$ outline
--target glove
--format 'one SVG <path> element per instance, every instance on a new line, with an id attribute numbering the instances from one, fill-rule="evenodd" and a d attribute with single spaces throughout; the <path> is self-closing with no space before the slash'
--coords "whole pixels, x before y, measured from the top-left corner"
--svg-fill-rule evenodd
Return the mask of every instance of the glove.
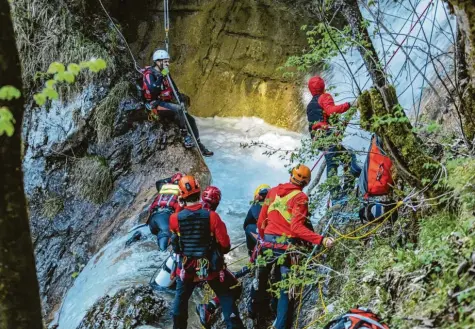
<path id="1" fill-rule="evenodd" d="M 163 76 L 167 76 L 169 74 L 169 70 L 168 67 L 164 67 L 161 72 L 161 73 Z"/>
<path id="2" fill-rule="evenodd" d="M 323 240 L 323 246 L 326 248 L 330 248 L 334 245 L 335 239 L 331 237 L 325 237 Z"/>

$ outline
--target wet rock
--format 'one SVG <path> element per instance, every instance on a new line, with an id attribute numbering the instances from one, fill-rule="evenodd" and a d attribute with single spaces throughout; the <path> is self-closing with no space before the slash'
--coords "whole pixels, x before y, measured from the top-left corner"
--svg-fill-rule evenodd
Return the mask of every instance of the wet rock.
<path id="1" fill-rule="evenodd" d="M 168 316 L 167 311 L 169 307 L 168 303 L 156 294 L 150 287 L 142 285 L 121 290 L 112 296 L 106 296 L 97 301 L 87 314 L 77 329 L 100 329 L 121 328 L 125 329 L 134 328 L 144 328 L 144 326 L 155 328 L 160 328 L 167 319 Z"/>

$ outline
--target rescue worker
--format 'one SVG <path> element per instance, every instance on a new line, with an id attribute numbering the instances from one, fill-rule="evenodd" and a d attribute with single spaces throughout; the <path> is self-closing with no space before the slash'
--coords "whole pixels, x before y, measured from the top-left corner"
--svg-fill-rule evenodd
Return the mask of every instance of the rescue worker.
<path id="1" fill-rule="evenodd" d="M 308 87 L 313 97 L 307 107 L 307 116 L 309 124 L 309 131 L 314 138 L 318 138 L 319 133 L 327 137 L 333 134 L 332 129 L 329 123 L 329 118 L 334 114 L 340 114 L 344 113 L 350 109 L 351 105 L 350 103 L 335 105 L 333 98 L 330 94 L 325 92 L 325 82 L 320 76 L 313 76 L 308 83 Z M 337 174 L 339 164 L 344 162 L 345 153 L 349 153 L 340 142 L 329 146 L 324 149 L 324 154 L 326 162 L 326 167 L 327 179 Z M 351 153 L 351 161 L 349 169 L 351 176 L 358 177 L 362 170 L 357 163 L 355 154 Z M 341 199 L 347 188 L 352 185 L 347 179 L 344 184 L 345 187 L 342 192 L 340 187 L 333 188 L 330 192 L 333 200 Z"/>
<path id="2" fill-rule="evenodd" d="M 220 299 L 216 296 L 206 304 L 198 304 L 196 307 L 196 312 L 199 317 L 201 325 L 205 328 L 209 329 L 211 324 L 211 318 L 212 316 L 220 306 Z M 215 211 L 219 205 L 221 198 L 221 191 L 216 186 L 208 186 L 202 193 L 201 199 L 203 208 Z M 235 274 L 226 269 L 224 270 L 224 274 L 231 285 L 230 289 L 235 301 L 241 297 L 242 287 Z M 238 273 L 238 275 L 244 275 L 248 273 L 248 269 L 247 267 Z"/>
<path id="3" fill-rule="evenodd" d="M 172 234 L 172 246 L 174 251 L 178 256 L 178 263 L 175 273 L 177 277 L 176 291 L 172 309 L 173 329 L 186 329 L 188 316 L 188 302 L 195 287 L 202 281 L 206 281 L 216 294 L 220 301 L 227 329 L 237 328 L 244 329 L 231 288 L 234 281 L 229 278 L 224 271 L 225 267 L 223 255 L 230 251 L 230 239 L 227 233 L 226 226 L 217 213 L 211 210 L 204 209 L 200 201 L 200 187 L 196 179 L 192 176 L 185 176 L 179 181 L 180 197 L 184 204 L 184 208 L 181 212 L 173 214 L 170 219 L 170 230 Z"/>
<path id="4" fill-rule="evenodd" d="M 323 244 L 327 249 L 333 246 L 334 238 L 324 237 L 314 232 L 306 226 L 308 211 L 308 197 L 302 190 L 311 180 L 311 170 L 306 166 L 301 164 L 292 169 L 289 183 L 281 184 L 269 191 L 259 216 L 257 224 L 263 253 L 269 249 L 273 251 L 273 257 L 265 266 L 257 267 L 258 277 L 257 292 L 253 285 L 251 292 L 250 317 L 255 318 L 258 309 L 260 314 L 264 315 L 269 303 L 270 298 L 267 293 L 267 284 L 272 266 L 275 265 L 275 272 L 277 282 L 283 280 L 289 271 L 291 266 L 290 257 L 286 257 L 283 264 L 278 264 L 277 259 L 284 254 L 291 244 L 295 244 L 301 241 L 317 245 Z M 277 305 L 277 318 L 273 325 L 275 329 L 290 328 L 289 303 L 288 290 L 281 289 Z M 287 238 L 282 242 L 282 235 Z"/>
<path id="5" fill-rule="evenodd" d="M 252 256 L 252 254 L 257 242 L 257 221 L 263 204 L 268 192 L 271 187 L 266 184 L 260 184 L 256 189 L 254 193 L 254 199 L 244 221 L 243 228 L 245 232 L 246 238 L 246 243 L 248 251 L 249 256 Z"/>
<path id="6" fill-rule="evenodd" d="M 216 211 L 216 210 L 219 205 L 221 198 L 221 193 L 220 189 L 214 186 L 209 186 L 205 188 L 205 189 L 202 193 L 201 197 L 202 203 L 203 208 L 209 210 Z"/>
<path id="7" fill-rule="evenodd" d="M 200 141 L 199 134 L 195 119 L 188 113 L 185 110 L 184 104 L 177 100 L 177 103 L 173 102 L 175 96 L 173 92 L 173 87 L 180 96 L 178 89 L 173 81 L 169 72 L 170 56 L 166 50 L 159 49 L 155 51 L 152 57 L 153 61 L 153 65 L 145 68 L 143 74 L 143 84 L 142 88 L 144 96 L 148 104 L 149 110 L 158 109 L 158 113 L 161 115 L 171 114 L 177 120 L 183 136 L 185 147 L 190 148 L 194 146 L 193 140 L 187 127 L 187 120 L 197 141 L 202 154 L 205 156 L 212 156 L 213 152 L 209 151 Z M 172 85 L 169 84 L 171 80 Z"/>
<path id="8" fill-rule="evenodd" d="M 182 208 L 178 201 L 179 189 L 177 184 L 184 175 L 178 172 L 171 177 L 167 179 L 157 181 L 156 184 L 158 194 L 152 203 L 149 208 L 149 216 L 148 225 L 152 234 L 157 235 L 157 241 L 160 251 L 165 251 L 168 247 L 171 234 L 169 228 L 169 220 L 172 213 L 179 212 Z"/>

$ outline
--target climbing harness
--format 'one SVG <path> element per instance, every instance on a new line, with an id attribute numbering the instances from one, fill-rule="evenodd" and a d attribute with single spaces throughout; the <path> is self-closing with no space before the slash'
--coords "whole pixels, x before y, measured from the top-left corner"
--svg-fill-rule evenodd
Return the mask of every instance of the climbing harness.
<path id="1" fill-rule="evenodd" d="M 128 50 L 133 61 L 135 70 L 140 73 L 142 74 L 141 69 L 137 62 L 129 45 L 127 41 L 111 17 L 108 13 L 101 0 L 98 0 L 104 12 L 110 21 L 112 25 L 124 42 Z"/>
<path id="2" fill-rule="evenodd" d="M 169 0 L 164 0 L 164 22 L 165 40 L 165 46 L 168 53 L 169 51 L 169 25 L 170 27 L 169 20 Z"/>

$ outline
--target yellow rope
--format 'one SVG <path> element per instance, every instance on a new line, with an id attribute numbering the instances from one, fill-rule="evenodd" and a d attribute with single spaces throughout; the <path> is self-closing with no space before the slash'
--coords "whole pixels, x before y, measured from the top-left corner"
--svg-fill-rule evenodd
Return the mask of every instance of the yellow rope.
<path id="1" fill-rule="evenodd" d="M 399 201 L 393 209 L 371 221 L 359 227 L 350 233 L 344 234 L 338 231 L 331 225 L 332 230 L 340 236 L 334 241 L 336 242 L 346 239 L 351 240 L 355 240 L 362 239 L 372 234 L 378 230 L 391 216 L 397 209 L 401 207 L 404 203 L 403 201 Z M 322 293 L 321 285 L 319 282 L 319 287 L 320 297 L 325 313 L 320 317 L 315 320 L 302 329 L 307 329 L 312 325 L 319 321 L 324 317 L 327 312 Z M 375 228 L 364 234 L 356 237 L 350 236 L 360 231 L 366 227 L 377 222 L 381 220 L 382 219 L 384 220 L 375 227 Z M 303 291 L 304 287 L 302 286 L 300 294 L 299 305 L 297 313 L 296 322 L 296 326 L 298 325 L 298 321 L 301 310 L 302 305 Z M 315 260 L 325 253 L 329 249 L 325 248 L 311 259 Z"/>

